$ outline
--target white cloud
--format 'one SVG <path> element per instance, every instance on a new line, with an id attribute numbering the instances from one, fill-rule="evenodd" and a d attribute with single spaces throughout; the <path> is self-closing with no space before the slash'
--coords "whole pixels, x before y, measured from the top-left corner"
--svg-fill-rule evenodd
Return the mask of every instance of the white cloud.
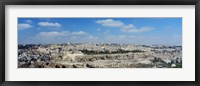
<path id="1" fill-rule="evenodd" d="M 63 31 L 55 32 L 57 31 L 53 31 L 49 32 L 41 32 L 35 36 L 40 37 L 65 37 L 70 36 L 68 37 L 72 36 L 70 37 L 75 36 L 79 36 L 88 35 L 86 32 L 82 31 L 75 32 Z"/>
<path id="2" fill-rule="evenodd" d="M 83 31 L 72 32 L 68 31 L 53 31 L 49 32 L 41 32 L 37 34 L 31 39 L 35 41 L 35 43 L 63 43 L 70 42 L 81 43 L 85 42 L 85 43 L 97 41 L 98 37 L 91 35 L 90 34 Z"/>
<path id="3" fill-rule="evenodd" d="M 39 32 L 41 33 L 37 34 L 37 37 L 55 37 L 62 36 L 66 36 L 70 34 L 68 31 L 64 31 L 58 32 L 53 31 L 51 32 Z"/>
<path id="4" fill-rule="evenodd" d="M 120 27 L 124 25 L 124 23 L 120 21 L 116 21 L 112 19 L 107 19 L 105 20 L 100 20 L 96 21 L 96 23 L 101 24 L 103 26 L 116 27 Z"/>
<path id="5" fill-rule="evenodd" d="M 97 31 L 100 31 L 102 29 L 98 28 L 97 27 Z"/>
<path id="6" fill-rule="evenodd" d="M 132 24 L 128 24 L 130 25 L 126 25 L 120 28 L 122 30 L 120 31 L 127 32 L 143 32 L 150 31 L 154 29 L 153 27 L 147 27 L 137 28 Z"/>
<path id="7" fill-rule="evenodd" d="M 99 37 L 91 36 L 90 34 L 89 39 L 93 40 L 97 40 L 98 38 Z"/>
<path id="8" fill-rule="evenodd" d="M 18 24 L 18 30 L 22 30 L 31 28 L 32 26 L 30 24 L 20 23 L 22 24 Z"/>
<path id="9" fill-rule="evenodd" d="M 25 20 L 26 23 L 32 23 L 32 21 L 30 20 Z"/>
<path id="10" fill-rule="evenodd" d="M 121 30 L 120 31 L 133 33 L 136 32 L 143 32 L 150 31 L 154 29 L 153 27 L 146 27 L 136 28 L 136 26 L 132 24 L 127 24 L 127 25 L 120 21 L 115 20 L 111 19 L 107 19 L 105 20 L 100 20 L 96 21 L 96 23 L 101 24 L 103 26 L 113 27 L 117 27 Z"/>
<path id="11" fill-rule="evenodd" d="M 137 38 L 137 36 L 131 35 L 128 37 L 132 39 L 133 38 Z"/>
<path id="12" fill-rule="evenodd" d="M 133 24 L 129 24 L 127 25 L 123 25 L 125 26 L 121 27 L 121 31 L 127 32 L 127 31 L 132 29 L 136 29 L 136 28 Z"/>
<path id="13" fill-rule="evenodd" d="M 125 35 L 119 35 L 118 38 L 122 39 L 128 37 Z"/>
<path id="14" fill-rule="evenodd" d="M 143 27 L 137 30 L 140 32 L 144 32 L 154 30 L 154 28 L 152 27 Z"/>
<path id="15" fill-rule="evenodd" d="M 75 35 L 87 35 L 87 33 L 83 31 L 78 31 L 80 32 L 73 32 L 70 34 Z"/>
<path id="16" fill-rule="evenodd" d="M 88 34 L 86 35 L 76 35 L 71 33 L 75 33 L 76 32 L 64 31 L 53 31 L 49 32 L 42 32 L 38 33 L 35 37 L 27 39 L 31 43 L 65 43 L 69 42 L 76 43 L 90 43 L 90 42 L 94 43 L 98 43 L 102 42 L 107 43 L 126 43 L 139 44 L 181 44 L 182 42 L 181 35 L 177 35 L 163 36 L 150 36 L 130 35 L 126 34 L 114 35 L 108 34 L 96 36 L 90 34 L 85 32 L 84 33 Z M 77 31 L 78 34 L 81 31 Z"/>
<path id="17" fill-rule="evenodd" d="M 45 22 L 40 22 L 37 24 L 41 26 L 54 27 L 61 27 L 61 24 L 57 23 Z"/>
<path id="18" fill-rule="evenodd" d="M 109 30 L 107 30 L 103 33 L 106 34 L 107 34 L 111 31 Z"/>
<path id="19" fill-rule="evenodd" d="M 61 31 L 59 32 L 53 31 L 49 32 L 41 32 L 37 34 L 35 35 L 37 36 L 35 36 L 31 38 L 30 38 L 32 42 L 33 40 L 33 43 L 48 43 L 46 44 L 53 43 L 64 43 L 66 39 L 68 36 L 69 35 L 71 34 L 67 31 Z"/>

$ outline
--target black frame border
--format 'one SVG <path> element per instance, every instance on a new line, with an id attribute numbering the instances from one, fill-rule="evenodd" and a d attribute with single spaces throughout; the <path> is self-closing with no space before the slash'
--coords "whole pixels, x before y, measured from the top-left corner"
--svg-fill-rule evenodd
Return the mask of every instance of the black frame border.
<path id="1" fill-rule="evenodd" d="M 82 86 L 80 85 L 87 86 L 95 86 L 93 85 L 100 86 L 113 86 L 111 85 L 120 86 L 199 86 L 199 74 L 200 70 L 199 66 L 200 58 L 199 60 L 200 53 L 198 53 L 198 52 L 200 48 L 199 42 L 200 34 L 200 7 L 200 0 L 1 0 L 0 3 L 0 42 L 0 56 L 1 54 L 0 61 L 0 85 L 3 86 L 50 86 L 48 85 L 55 86 L 67 86 L 65 85 L 72 86 Z M 8 5 L 195 5 L 195 81 L 52 81 L 5 81 L 5 16 L 5 6 Z"/>

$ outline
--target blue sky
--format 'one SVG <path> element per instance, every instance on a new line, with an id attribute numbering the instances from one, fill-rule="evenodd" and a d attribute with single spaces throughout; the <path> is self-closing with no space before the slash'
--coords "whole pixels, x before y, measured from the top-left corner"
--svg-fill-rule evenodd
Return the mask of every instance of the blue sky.
<path id="1" fill-rule="evenodd" d="M 70 42 L 75 43 L 99 43 L 103 42 L 104 43 L 114 43 L 137 44 L 157 44 L 178 45 L 182 45 L 182 18 L 18 18 L 18 43 L 22 44 L 50 43 L 66 43 Z"/>

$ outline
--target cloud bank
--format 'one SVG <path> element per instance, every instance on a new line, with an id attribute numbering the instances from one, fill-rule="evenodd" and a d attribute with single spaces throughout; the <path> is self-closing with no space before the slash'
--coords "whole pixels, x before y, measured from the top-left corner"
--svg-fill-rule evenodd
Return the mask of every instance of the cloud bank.
<path id="1" fill-rule="evenodd" d="M 127 24 L 127 25 L 120 21 L 115 20 L 111 19 L 106 19 L 104 20 L 98 20 L 94 23 L 101 24 L 102 26 L 111 27 L 117 27 L 121 30 L 120 31 L 133 33 L 138 32 L 145 32 L 150 31 L 154 29 L 153 27 L 148 27 L 150 26 L 138 28 L 134 25 L 132 24 Z"/>
<path id="2" fill-rule="evenodd" d="M 22 24 L 18 24 L 18 30 L 19 30 L 30 29 L 28 28 L 34 27 L 29 24 L 21 23 Z"/>
<path id="3" fill-rule="evenodd" d="M 124 23 L 120 21 L 115 21 L 112 19 L 108 19 L 104 20 L 99 20 L 95 22 L 102 25 L 102 26 L 115 27 L 120 27 L 124 25 Z"/>
<path id="4" fill-rule="evenodd" d="M 57 23 L 45 22 L 39 22 L 38 25 L 45 27 L 61 27 L 61 24 Z"/>
<path id="5" fill-rule="evenodd" d="M 72 32 L 68 31 L 52 31 L 48 32 L 41 32 L 35 35 L 36 36 L 29 39 L 33 39 L 29 42 L 34 41 L 33 43 L 65 43 L 69 42 L 80 43 L 86 43 L 90 42 L 97 41 L 98 37 L 93 36 L 88 33 L 87 33 L 83 31 Z"/>

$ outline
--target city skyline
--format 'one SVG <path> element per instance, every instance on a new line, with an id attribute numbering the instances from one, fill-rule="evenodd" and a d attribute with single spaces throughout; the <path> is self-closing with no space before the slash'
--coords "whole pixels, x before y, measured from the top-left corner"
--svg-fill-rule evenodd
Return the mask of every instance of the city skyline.
<path id="1" fill-rule="evenodd" d="M 136 44 L 159 44 L 178 45 L 182 45 L 182 18 L 18 18 L 18 43 L 21 44 L 36 44 L 40 43 L 44 44 L 59 43 L 69 43 L 67 42 L 76 43 L 102 43 L 100 42 L 107 43 L 113 43 Z"/>

